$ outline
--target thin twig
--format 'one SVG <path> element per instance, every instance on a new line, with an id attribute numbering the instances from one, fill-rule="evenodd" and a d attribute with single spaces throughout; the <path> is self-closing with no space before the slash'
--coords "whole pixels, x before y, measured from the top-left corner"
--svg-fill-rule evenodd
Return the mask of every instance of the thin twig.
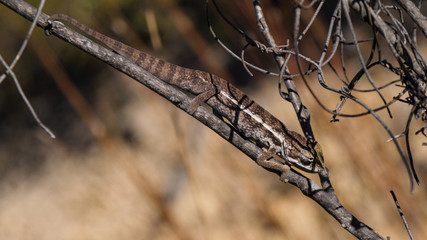
<path id="1" fill-rule="evenodd" d="M 32 106 L 30 102 L 27 98 L 21 87 L 17 78 L 13 70 L 10 69 L 10 68 L 1 56 L 0 54 L 0 61 L 7 69 L 8 73 L 12 78 L 17 89 L 21 97 L 24 101 L 31 113 L 33 117 L 42 129 L 49 134 L 50 137 L 54 139 L 56 137 L 55 136 L 51 130 L 45 125 L 42 122 L 39 118 L 37 114 Z"/>
<path id="2" fill-rule="evenodd" d="M 36 25 L 37 20 L 39 17 L 41 13 L 44 6 L 45 0 L 41 0 L 37 9 L 36 16 L 29 29 L 21 45 L 21 46 L 12 62 L 8 67 L 7 71 L 1 75 L 0 76 L 0 85 L 4 79 L 13 69 L 14 68 L 21 57 L 24 51 L 25 50 L 29 40 Z"/>
<path id="3" fill-rule="evenodd" d="M 411 240 L 415 240 L 414 239 L 411 232 L 409 228 L 409 226 L 405 218 L 402 210 L 395 194 L 393 190 L 390 191 L 390 192 L 395 203 L 396 207 L 403 222 L 410 238 Z"/>
<path id="4" fill-rule="evenodd" d="M 5 68 L 6 68 L 6 72 L 0 76 L 0 85 L 7 75 L 11 75 L 15 85 L 21 97 L 24 101 L 31 113 L 33 117 L 41 128 L 47 133 L 48 133 L 50 137 L 54 139 L 55 137 L 54 133 L 45 125 L 42 122 L 26 96 L 16 76 L 13 71 L 13 69 L 16 65 L 21 57 L 35 28 L 37 20 L 42 12 L 43 7 L 46 0 L 41 0 L 37 9 L 35 16 L 23 42 L 14 59 L 9 66 L 4 59 L 0 56 L 0 61 Z"/>

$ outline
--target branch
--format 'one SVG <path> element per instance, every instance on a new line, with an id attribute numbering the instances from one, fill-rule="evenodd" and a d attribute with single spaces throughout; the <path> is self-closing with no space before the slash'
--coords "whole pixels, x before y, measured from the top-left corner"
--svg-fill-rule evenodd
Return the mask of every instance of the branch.
<path id="1" fill-rule="evenodd" d="M 310 113 L 308 109 L 304 106 L 302 102 L 296 87 L 295 83 L 292 78 L 286 77 L 283 81 L 287 89 L 287 98 L 292 104 L 296 113 L 302 129 L 306 138 L 314 140 L 314 135 L 310 123 Z M 259 0 L 253 0 L 253 4 L 255 9 L 256 16 L 259 29 L 270 48 L 277 48 L 277 45 L 270 31 L 267 23 L 264 17 L 263 11 L 260 4 Z M 289 61 L 289 54 L 286 58 L 283 54 L 278 54 L 274 53 L 275 59 L 281 71 L 279 78 L 279 88 L 282 80 L 281 77 L 285 73 L 289 76 L 289 70 L 287 66 L 287 62 Z M 294 44 L 296 42 L 294 38 Z"/>
<path id="2" fill-rule="evenodd" d="M 185 111 L 191 104 L 192 98 L 181 91 L 163 82 L 132 62 L 95 43 L 78 33 L 60 24 L 55 24 L 51 31 L 51 33 L 106 63 L 136 80 L 165 98 L 176 106 Z M 291 169 L 286 175 L 281 175 L 281 181 L 289 183 L 299 188 L 303 194 L 309 197 L 317 203 L 339 222 L 342 227 L 359 239 L 383 239 L 379 234 L 356 218 L 343 207 L 339 201 L 329 180 L 329 173 L 327 169 L 323 172 L 319 174 L 322 185 L 321 188 L 312 180 Z M 263 150 L 251 142 L 245 139 L 231 128 L 228 124 L 213 114 L 211 110 L 200 106 L 192 116 L 214 131 L 252 159 L 254 160 L 263 154 Z M 34 19 L 36 9 L 22 0 L 0 0 L 0 2 L 27 19 L 31 21 Z M 36 24 L 42 28 L 46 27 L 48 15 L 42 13 Z M 280 175 L 280 172 L 273 172 Z"/>
<path id="3" fill-rule="evenodd" d="M 421 30 L 426 37 L 427 37 L 427 19 L 420 11 L 420 10 L 412 1 L 408 0 L 396 0 L 396 1 L 408 14 Z"/>

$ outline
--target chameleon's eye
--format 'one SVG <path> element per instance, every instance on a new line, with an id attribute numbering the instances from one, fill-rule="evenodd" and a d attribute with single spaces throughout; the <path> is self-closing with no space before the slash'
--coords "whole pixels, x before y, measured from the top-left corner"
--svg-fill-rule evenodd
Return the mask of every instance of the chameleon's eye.
<path id="1" fill-rule="evenodd" d="M 303 148 L 300 152 L 300 156 L 299 157 L 300 163 L 306 166 L 311 166 L 313 164 L 314 160 L 314 156 L 308 151 L 304 149 Z"/>

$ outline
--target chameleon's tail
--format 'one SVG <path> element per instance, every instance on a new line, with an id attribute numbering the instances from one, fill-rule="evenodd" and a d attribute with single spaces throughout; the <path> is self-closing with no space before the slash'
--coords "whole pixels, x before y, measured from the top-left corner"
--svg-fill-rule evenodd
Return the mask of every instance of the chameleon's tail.
<path id="1" fill-rule="evenodd" d="M 176 71 L 178 66 L 172 64 L 155 57 L 131 47 L 121 42 L 107 36 L 81 23 L 75 19 L 67 15 L 63 14 L 54 14 L 48 19 L 48 23 L 51 24 L 55 21 L 65 21 L 71 24 L 83 32 L 97 40 L 102 44 L 124 57 L 131 61 L 132 61 L 155 76 L 160 78 L 165 81 L 169 79 L 164 75 L 168 75 L 161 69 L 165 69 L 165 67 L 171 68 L 173 66 L 165 66 L 168 65 L 173 65 Z"/>

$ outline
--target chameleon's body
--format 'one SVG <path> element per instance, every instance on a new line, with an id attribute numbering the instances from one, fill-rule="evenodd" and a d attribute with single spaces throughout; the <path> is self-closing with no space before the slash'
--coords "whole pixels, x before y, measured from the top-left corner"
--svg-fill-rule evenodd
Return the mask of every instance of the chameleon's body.
<path id="1" fill-rule="evenodd" d="M 194 113 L 199 105 L 205 102 L 218 114 L 228 120 L 236 130 L 247 138 L 255 142 L 259 146 L 268 150 L 256 160 L 261 166 L 279 171 L 285 171 L 289 169 L 283 164 L 290 164 L 308 172 L 320 172 L 323 167 L 323 156 L 320 147 L 317 142 L 313 148 L 310 142 L 298 133 L 289 130 L 276 118 L 235 87 L 223 79 L 207 72 L 180 67 L 140 51 L 102 34 L 86 26 L 66 15 L 56 14 L 49 18 L 50 25 L 54 21 L 63 20 L 68 22 L 99 41 L 122 56 L 132 61 L 139 66 L 165 82 L 195 95 L 194 99 L 187 112 Z M 280 152 L 284 160 L 276 155 Z M 278 161 L 268 161 L 272 157 Z"/>

